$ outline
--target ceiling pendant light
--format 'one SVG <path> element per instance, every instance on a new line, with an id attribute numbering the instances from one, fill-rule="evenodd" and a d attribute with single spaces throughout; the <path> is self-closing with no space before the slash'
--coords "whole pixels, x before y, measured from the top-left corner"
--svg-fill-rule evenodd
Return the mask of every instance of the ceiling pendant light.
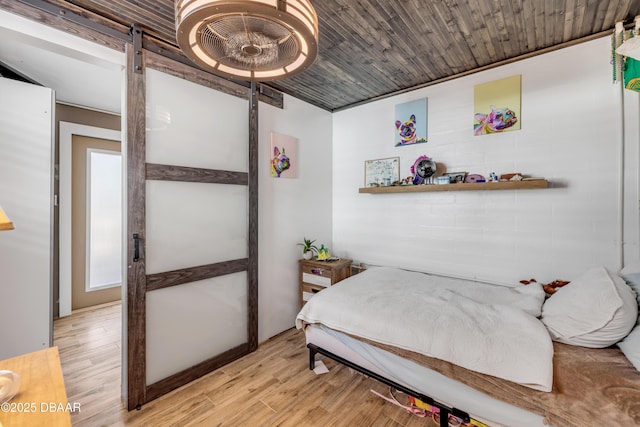
<path id="1" fill-rule="evenodd" d="M 318 20 L 314 9 L 309 0 L 238 0 L 234 1 L 216 0 L 177 0 L 176 5 L 176 36 L 178 44 L 187 57 L 204 68 L 225 76 L 242 79 L 267 81 L 289 76 L 302 71 L 310 66 L 315 59 L 318 49 Z"/>

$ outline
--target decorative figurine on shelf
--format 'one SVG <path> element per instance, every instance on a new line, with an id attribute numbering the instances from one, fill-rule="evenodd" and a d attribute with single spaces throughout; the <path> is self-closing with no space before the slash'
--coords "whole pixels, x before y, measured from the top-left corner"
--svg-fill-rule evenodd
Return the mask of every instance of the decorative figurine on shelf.
<path id="1" fill-rule="evenodd" d="M 501 174 L 499 178 L 501 182 L 502 181 L 519 181 L 523 180 L 523 177 L 521 173 L 509 173 L 507 174 Z"/>
<path id="2" fill-rule="evenodd" d="M 482 183 L 486 182 L 485 177 L 479 174 L 468 174 L 465 178 L 465 183 Z"/>
<path id="3" fill-rule="evenodd" d="M 330 258 L 329 250 L 322 244 L 320 248 L 317 252 L 317 259 L 322 261 L 327 259 Z"/>
<path id="4" fill-rule="evenodd" d="M 298 243 L 297 245 L 302 246 L 303 258 L 306 260 L 310 260 L 313 256 L 313 254 L 318 252 L 318 248 L 313 244 L 315 240 L 306 239 L 306 237 L 304 237 L 302 243 Z"/>
<path id="5" fill-rule="evenodd" d="M 425 184 L 431 182 L 431 177 L 435 174 L 436 170 L 436 163 L 431 159 L 425 155 L 422 155 L 415 160 L 414 165 L 411 166 L 411 172 L 413 175 L 413 184 L 416 185 Z"/>
<path id="6" fill-rule="evenodd" d="M 403 186 L 406 185 L 413 185 L 413 176 L 409 176 L 403 179 L 399 182 L 399 185 Z"/>

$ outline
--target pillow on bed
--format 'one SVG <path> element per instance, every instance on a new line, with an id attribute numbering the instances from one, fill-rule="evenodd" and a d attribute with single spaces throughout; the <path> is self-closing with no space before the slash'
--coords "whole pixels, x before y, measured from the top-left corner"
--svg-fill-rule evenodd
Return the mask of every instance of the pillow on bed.
<path id="1" fill-rule="evenodd" d="M 568 344 L 594 348 L 603 348 L 614 344 L 626 336 L 636 323 L 638 315 L 638 307 L 635 294 L 620 276 L 610 274 L 603 266 L 589 270 L 576 280 L 571 281 L 570 285 L 561 288 L 550 298 L 543 305 L 541 320 L 547 328 L 553 340 Z"/>
<path id="2" fill-rule="evenodd" d="M 621 350 L 638 371 L 640 371 L 640 318 L 639 316 L 636 325 L 632 330 L 629 335 L 617 344 Z M 620 273 L 630 287 L 636 292 L 638 304 L 640 308 L 640 265 L 635 265 L 631 266 L 626 266 Z"/>

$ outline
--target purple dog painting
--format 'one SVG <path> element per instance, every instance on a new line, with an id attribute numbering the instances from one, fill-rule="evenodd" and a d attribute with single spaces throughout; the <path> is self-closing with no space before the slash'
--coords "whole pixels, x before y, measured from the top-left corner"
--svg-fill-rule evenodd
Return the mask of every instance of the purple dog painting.
<path id="1" fill-rule="evenodd" d="M 400 140 L 399 145 L 403 145 L 412 144 L 416 143 L 417 139 L 416 128 L 416 117 L 413 113 L 408 120 L 404 123 L 399 120 L 396 120 L 395 125 L 401 139 Z"/>
<path id="2" fill-rule="evenodd" d="M 514 111 L 508 108 L 498 109 L 492 105 L 491 107 L 491 112 L 487 114 L 483 113 L 477 113 L 474 115 L 476 122 L 474 125 L 474 134 L 477 135 L 489 134 L 493 133 L 502 132 L 516 124 L 518 120 Z"/>
<path id="3" fill-rule="evenodd" d="M 274 149 L 273 156 L 271 160 L 271 176 L 279 178 L 283 172 L 291 167 L 291 163 L 289 157 L 285 153 L 284 147 L 281 152 L 277 145 Z"/>
<path id="4" fill-rule="evenodd" d="M 424 98 L 395 105 L 395 119 L 394 123 L 395 129 L 395 146 L 405 146 L 427 142 L 428 124 L 428 98 Z"/>

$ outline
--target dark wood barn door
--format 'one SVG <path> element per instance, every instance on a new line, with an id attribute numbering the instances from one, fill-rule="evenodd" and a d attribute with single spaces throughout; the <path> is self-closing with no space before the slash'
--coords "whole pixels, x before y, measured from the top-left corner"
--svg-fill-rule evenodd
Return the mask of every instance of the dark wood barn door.
<path id="1" fill-rule="evenodd" d="M 142 49 L 141 67 L 132 49 L 128 49 L 127 94 L 127 115 L 128 283 L 127 302 L 128 408 L 133 409 L 254 350 L 257 346 L 257 108 L 255 89 L 240 88 L 234 95 L 218 90 L 219 81 L 200 71 Z"/>

